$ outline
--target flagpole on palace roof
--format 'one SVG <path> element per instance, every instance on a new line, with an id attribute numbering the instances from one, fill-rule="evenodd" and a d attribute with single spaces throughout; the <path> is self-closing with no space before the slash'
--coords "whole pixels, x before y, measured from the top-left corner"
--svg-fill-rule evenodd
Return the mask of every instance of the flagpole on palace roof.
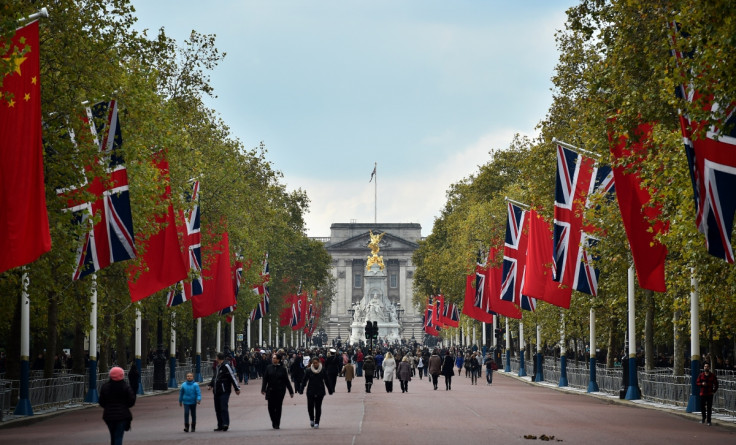
<path id="1" fill-rule="evenodd" d="M 374 224 L 377 224 L 377 162 L 374 162 L 374 168 L 371 174 L 371 177 L 369 182 L 373 181 L 375 177 L 374 190 Z"/>

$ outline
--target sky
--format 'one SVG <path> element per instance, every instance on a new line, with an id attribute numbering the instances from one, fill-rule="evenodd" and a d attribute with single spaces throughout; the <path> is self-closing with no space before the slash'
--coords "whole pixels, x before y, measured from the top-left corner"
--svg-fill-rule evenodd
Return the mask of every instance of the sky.
<path id="1" fill-rule="evenodd" d="M 578 2 L 571 0 L 498 1 L 494 0 L 322 0 L 222 0 L 133 0 L 139 30 L 165 28 L 166 34 L 182 43 L 193 30 L 203 34 L 216 34 L 216 47 L 227 55 L 210 76 L 217 98 L 205 98 L 205 105 L 217 111 L 234 136 L 250 149 L 264 142 L 272 166 L 283 173 L 287 190 L 304 189 L 311 200 L 305 219 L 308 236 L 329 236 L 331 223 L 421 223 L 423 236 L 428 236 L 445 203 L 448 187 L 477 172 L 479 166 L 491 161 L 489 150 L 507 148 L 515 133 L 534 136 L 552 101 L 551 80 L 559 55 L 553 35 L 565 26 L 566 10 Z M 369 181 L 375 164 L 377 185 Z"/>

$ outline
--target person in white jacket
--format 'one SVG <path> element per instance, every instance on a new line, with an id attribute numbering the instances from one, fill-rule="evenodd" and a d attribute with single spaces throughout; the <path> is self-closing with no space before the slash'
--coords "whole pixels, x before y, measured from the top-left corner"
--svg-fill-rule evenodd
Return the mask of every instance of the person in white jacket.
<path id="1" fill-rule="evenodd" d="M 393 391 L 393 384 L 394 376 L 396 369 L 396 362 L 391 352 L 387 352 L 384 359 L 383 364 L 384 375 L 383 379 L 385 383 L 386 391 L 389 393 Z"/>

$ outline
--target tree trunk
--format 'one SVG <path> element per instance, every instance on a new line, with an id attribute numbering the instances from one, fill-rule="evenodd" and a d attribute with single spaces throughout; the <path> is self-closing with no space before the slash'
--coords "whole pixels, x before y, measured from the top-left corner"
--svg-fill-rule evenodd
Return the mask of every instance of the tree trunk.
<path id="1" fill-rule="evenodd" d="M 146 317 L 142 317 L 141 330 L 141 353 L 142 367 L 146 367 L 148 364 L 148 360 L 150 348 L 150 323 Z"/>
<path id="2" fill-rule="evenodd" d="M 128 350 L 126 346 L 127 328 L 122 314 L 118 314 L 116 317 L 116 347 L 117 365 L 124 369 L 128 369 L 128 359 L 127 354 Z"/>
<path id="3" fill-rule="evenodd" d="M 46 351 L 45 359 L 44 374 L 44 378 L 51 378 L 53 375 L 55 361 L 58 354 L 57 348 L 58 336 L 58 301 L 55 293 L 50 292 L 48 296 L 47 316 L 48 320 Z"/>
<path id="4" fill-rule="evenodd" d="M 645 370 L 650 371 L 654 369 L 654 322 L 654 315 L 655 305 L 652 290 L 645 290 L 645 306 L 646 310 L 645 323 Z"/>
<path id="5" fill-rule="evenodd" d="M 685 349 L 684 333 L 682 327 L 680 326 L 681 310 L 675 310 L 673 316 L 674 334 L 673 343 L 673 376 L 684 376 L 685 359 L 684 355 Z"/>
<path id="6" fill-rule="evenodd" d="M 84 347 L 85 333 L 81 323 L 77 322 L 74 329 L 74 334 L 73 345 L 71 353 L 72 363 L 72 373 L 77 374 L 85 374 L 85 356 Z"/>
<path id="7" fill-rule="evenodd" d="M 606 367 L 611 369 L 614 365 L 614 359 L 617 354 L 616 350 L 615 341 L 614 327 L 616 324 L 614 319 L 613 322 L 609 324 L 608 333 L 608 337 L 607 346 L 608 350 L 606 360 Z"/>
<path id="8" fill-rule="evenodd" d="M 102 339 L 99 334 L 102 330 L 98 330 L 98 343 L 100 346 L 100 352 L 98 358 L 98 368 L 99 372 L 107 372 L 109 369 L 109 363 L 110 339 L 109 335 L 105 335 Z M 111 326 L 111 321 L 109 315 L 105 315 L 103 318 L 103 322 L 102 326 Z"/>
<path id="9" fill-rule="evenodd" d="M 5 378 L 9 380 L 18 380 L 20 377 L 20 358 L 21 318 L 22 292 L 19 288 L 16 298 L 17 303 L 15 308 L 10 330 L 10 337 L 11 341 L 6 342 L 7 351 L 6 358 L 6 373 Z"/>

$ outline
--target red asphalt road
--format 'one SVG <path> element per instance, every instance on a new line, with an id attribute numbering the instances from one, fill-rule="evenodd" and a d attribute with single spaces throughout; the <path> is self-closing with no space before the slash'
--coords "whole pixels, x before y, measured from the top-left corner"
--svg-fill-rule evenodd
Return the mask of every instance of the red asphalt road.
<path id="1" fill-rule="evenodd" d="M 736 443 L 736 427 L 716 423 L 710 428 L 699 423 L 699 414 L 688 415 L 580 394 L 559 391 L 552 388 L 534 385 L 502 373 L 495 373 L 493 386 L 487 386 L 482 378 L 475 387 L 465 376 L 455 376 L 451 391 L 446 391 L 441 376 L 439 389 L 434 391 L 427 379 L 410 381 L 408 393 L 402 394 L 397 380 L 394 384 L 394 393 L 386 393 L 382 381 L 374 383 L 371 394 L 365 394 L 363 378 L 354 379 L 352 393 L 347 393 L 344 379 L 338 379 L 336 394 L 325 397 L 320 429 L 310 429 L 305 396 L 285 397 L 281 430 L 272 430 L 264 398 L 260 394 L 260 380 L 251 381 L 238 396 L 233 393 L 230 399 L 230 431 L 212 432 L 216 424 L 211 393 L 203 386 L 203 402 L 198 408 L 197 433 L 183 433 L 183 408 L 178 407 L 178 392 L 139 397 L 133 411 L 132 430 L 125 433 L 124 444 L 203 444 L 215 441 L 219 444 L 265 443 L 273 444 L 343 444 L 360 445 L 420 443 L 424 444 L 509 443 L 538 444 L 542 435 L 555 436 L 551 442 L 579 444 L 653 444 Z M 109 434 L 103 421 L 101 407 L 91 406 L 83 409 L 69 410 L 51 415 L 38 415 L 18 421 L 5 422 L 0 429 L 0 444 L 109 444 Z M 538 439 L 526 439 L 527 434 Z"/>

